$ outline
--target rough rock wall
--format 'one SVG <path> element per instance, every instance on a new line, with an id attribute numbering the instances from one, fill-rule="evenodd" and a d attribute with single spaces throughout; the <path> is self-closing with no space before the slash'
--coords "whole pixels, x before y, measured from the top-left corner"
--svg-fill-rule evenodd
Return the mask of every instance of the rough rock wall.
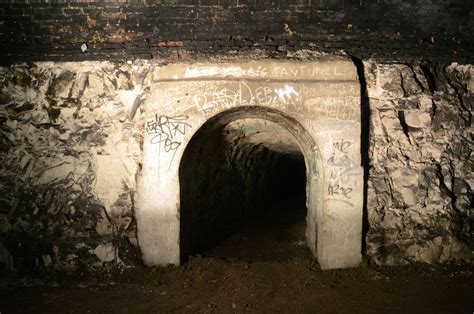
<path id="1" fill-rule="evenodd" d="M 41 63 L 0 68 L 0 268 L 27 270 L 38 268 L 69 270 L 117 265 L 134 265 L 140 263 L 133 212 L 136 176 L 140 169 L 143 126 L 140 109 L 136 110 L 146 90 L 145 75 L 151 64 L 133 63 L 86 62 L 82 63 Z M 461 258 L 472 259 L 473 239 L 473 198 L 472 116 L 474 85 L 474 67 L 469 65 L 455 65 L 448 66 L 387 64 L 368 61 L 364 63 L 367 99 L 363 100 L 370 106 L 370 133 L 364 140 L 369 143 L 370 170 L 368 180 L 368 226 L 365 255 L 378 264 L 396 264 L 411 261 L 437 262 Z M 248 147 L 259 147 L 247 141 Z M 135 118 L 129 118 L 136 111 Z"/>
<path id="2" fill-rule="evenodd" d="M 32 270 L 38 267 L 71 271 L 78 269 L 100 266 L 104 263 L 124 265 L 137 263 L 136 228 L 133 219 L 133 196 L 136 182 L 135 177 L 141 157 L 140 145 L 142 124 L 138 119 L 130 121 L 130 93 L 134 86 L 134 78 L 127 64 L 99 63 L 42 63 L 28 66 L 18 65 L 0 69 L 0 148 L 0 257 L 1 269 Z"/>
<path id="3" fill-rule="evenodd" d="M 474 241 L 473 232 L 474 228 L 473 195 L 474 173 L 472 116 L 474 100 L 474 67 L 470 65 L 437 66 L 428 64 L 419 66 L 399 64 L 379 64 L 369 60 L 364 63 L 370 118 L 369 157 L 370 167 L 368 186 L 368 228 L 366 254 L 378 264 L 396 264 L 414 261 L 433 263 L 456 259 L 468 259 L 473 257 Z"/>

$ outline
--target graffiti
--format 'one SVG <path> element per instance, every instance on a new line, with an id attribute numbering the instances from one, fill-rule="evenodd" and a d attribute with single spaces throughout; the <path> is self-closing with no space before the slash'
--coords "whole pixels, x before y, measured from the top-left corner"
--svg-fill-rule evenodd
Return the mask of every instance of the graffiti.
<path id="1" fill-rule="evenodd" d="M 329 97 L 327 96 L 336 97 L 352 96 L 357 97 L 359 94 L 359 87 L 357 84 L 349 83 L 335 83 L 331 82 L 331 83 L 307 84 L 302 84 L 297 86 L 296 91 L 299 93 L 305 95 L 309 97 Z"/>
<path id="2" fill-rule="evenodd" d="M 260 67 L 254 68 L 250 68 L 247 70 L 245 75 L 253 77 L 265 77 L 269 74 L 267 74 L 267 69 L 259 66 Z"/>
<path id="3" fill-rule="evenodd" d="M 285 88 L 275 89 L 275 92 L 281 100 L 285 102 L 289 100 L 291 100 L 291 96 L 294 95 L 298 96 L 298 94 L 292 86 L 286 85 L 283 87 Z"/>
<path id="4" fill-rule="evenodd" d="M 351 186 L 352 181 L 351 176 L 353 175 L 352 171 L 353 165 L 349 157 L 349 151 L 352 146 L 351 142 L 344 139 L 341 139 L 332 143 L 332 153 L 327 162 L 329 169 L 328 188 L 327 192 L 329 196 L 337 198 L 347 199 L 351 199 L 351 194 L 353 190 Z"/>
<path id="5" fill-rule="evenodd" d="M 313 115 L 333 120 L 354 121 L 360 121 L 360 113 L 358 109 L 359 98 L 354 96 L 345 96 L 339 95 L 331 96 L 309 95 L 324 87 L 312 86 L 303 88 L 303 84 L 260 83 L 256 84 L 247 81 L 231 82 L 224 83 L 220 82 L 200 82 L 185 81 L 178 83 L 161 84 L 165 87 L 154 101 L 157 105 L 149 109 L 165 112 L 169 115 L 177 115 L 181 113 L 189 113 L 196 110 L 206 116 L 211 116 L 217 112 L 239 106 L 252 105 L 259 105 L 281 110 Z M 327 87 L 324 91 L 331 90 Z M 324 83 L 325 87 L 330 86 Z"/>
<path id="6" fill-rule="evenodd" d="M 291 97 L 292 92 L 291 87 L 287 89 L 277 89 L 273 90 L 267 86 L 262 86 L 264 87 L 259 87 L 255 89 L 255 97 L 253 97 L 257 105 L 272 107 L 278 109 L 283 109 L 287 108 L 287 104 Z M 288 99 L 285 98 L 288 96 Z"/>
<path id="7" fill-rule="evenodd" d="M 150 144 L 163 144 L 163 147 L 166 152 L 172 151 L 176 151 L 182 143 L 176 138 L 179 136 L 185 135 L 187 128 L 191 128 L 191 125 L 185 122 L 189 118 L 186 116 L 180 116 L 170 117 L 162 115 L 155 115 L 155 118 L 150 121 L 147 121 L 145 130 L 148 134 L 153 135 L 150 139 Z"/>
<path id="8" fill-rule="evenodd" d="M 272 72 L 272 76 L 278 77 L 281 78 L 292 78 L 294 79 L 303 73 L 305 72 L 306 66 L 301 66 L 298 68 L 289 68 L 278 66 L 277 66 L 273 68 Z"/>
<path id="9" fill-rule="evenodd" d="M 267 69 L 263 67 L 259 66 L 255 68 L 251 67 L 247 69 L 244 69 L 239 66 L 223 67 L 211 66 L 213 67 L 196 67 L 186 68 L 184 75 L 185 78 L 210 77 L 220 76 L 224 77 L 245 77 L 245 76 L 254 78 L 255 77 L 267 77 Z"/>
<path id="10" fill-rule="evenodd" d="M 271 103 L 275 101 L 275 97 L 271 95 L 273 94 L 273 92 L 271 88 L 267 87 L 257 87 L 255 91 L 255 96 L 258 103 L 265 106 L 269 106 Z"/>
<path id="11" fill-rule="evenodd" d="M 209 115 L 221 108 L 224 109 L 230 108 L 238 106 L 242 99 L 242 90 L 240 89 L 236 91 L 226 88 L 218 90 L 212 90 L 204 91 L 193 96 L 193 101 L 197 109 L 206 115 Z"/>
<path id="12" fill-rule="evenodd" d="M 350 205 L 352 207 L 354 207 L 354 204 L 346 200 L 341 199 L 327 198 L 323 201 L 331 201 L 340 202 Z"/>
<path id="13" fill-rule="evenodd" d="M 272 76 L 283 78 L 287 78 L 296 79 L 303 76 L 308 76 L 313 78 L 317 77 L 338 76 L 345 75 L 339 72 L 336 66 L 322 66 L 318 67 L 314 66 L 307 67 L 309 66 L 289 67 L 275 66 L 272 71 Z"/>
<path id="14" fill-rule="evenodd" d="M 345 187 L 338 184 L 333 184 L 335 185 L 329 184 L 328 189 L 328 194 L 331 196 L 338 195 L 342 195 L 345 197 L 350 199 L 351 198 L 350 193 L 352 192 L 352 188 L 349 187 L 345 188 Z"/>
<path id="15" fill-rule="evenodd" d="M 349 141 L 342 140 L 337 142 L 333 143 L 333 150 L 332 154 L 328 160 L 327 159 L 327 163 L 329 166 L 338 167 L 348 167 L 352 166 L 352 164 L 348 156 L 348 151 L 346 151 L 350 148 L 351 144 Z"/>
<path id="16" fill-rule="evenodd" d="M 164 76 L 165 79 L 171 77 L 175 79 L 210 78 L 239 78 L 256 79 L 263 78 L 276 79 L 299 80 L 309 79 L 318 80 L 328 80 L 328 78 L 339 79 L 347 75 L 348 71 L 351 71 L 351 67 L 343 66 L 339 66 L 333 63 L 325 64 L 304 64 L 298 65 L 294 63 L 280 64 L 282 65 L 259 63 L 249 63 L 251 64 L 235 65 L 224 64 L 218 65 L 198 65 L 177 67 L 175 72 Z"/>
<path id="17" fill-rule="evenodd" d="M 345 120 L 360 121 L 360 115 L 359 111 L 353 108 L 357 108 L 358 102 L 357 97 L 349 96 L 344 97 L 320 97 L 310 98 L 303 102 L 302 101 L 301 111 L 306 113 L 317 114 L 328 119 Z"/>
<path id="18" fill-rule="evenodd" d="M 349 141 L 343 140 L 339 140 L 341 141 L 335 142 L 333 144 L 333 149 L 339 151 L 343 153 L 346 153 L 348 148 L 352 145 L 351 144 Z"/>
<path id="19" fill-rule="evenodd" d="M 223 109 L 227 109 L 243 105 L 260 105 L 283 109 L 287 105 L 292 103 L 292 97 L 299 95 L 291 85 L 285 85 L 285 87 L 273 89 L 267 86 L 258 87 L 254 89 L 250 88 L 246 82 L 239 82 L 238 87 L 234 88 L 228 87 L 218 88 L 218 86 L 210 86 L 201 90 L 196 92 L 192 97 L 192 100 L 197 110 L 208 116 Z"/>
<path id="20" fill-rule="evenodd" d="M 351 168 L 332 168 L 329 172 L 329 180 L 328 193 L 330 196 L 341 195 L 345 197 L 350 199 L 353 188 L 349 187 L 352 182 L 350 177 L 356 175 L 352 173 Z"/>

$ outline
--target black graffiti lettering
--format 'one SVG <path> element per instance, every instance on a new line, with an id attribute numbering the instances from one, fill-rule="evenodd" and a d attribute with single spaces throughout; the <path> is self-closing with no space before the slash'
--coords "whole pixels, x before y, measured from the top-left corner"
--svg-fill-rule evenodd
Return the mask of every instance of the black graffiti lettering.
<path id="1" fill-rule="evenodd" d="M 333 143 L 333 149 L 343 153 L 346 153 L 348 148 L 351 146 L 351 142 L 347 141 L 342 139 L 343 140 L 341 140 L 337 142 Z"/>
<path id="2" fill-rule="evenodd" d="M 348 156 L 348 150 L 352 144 L 352 143 L 343 139 L 340 140 L 340 141 L 333 143 L 333 150 L 331 155 L 327 161 L 328 165 L 341 167 L 345 167 L 350 166 L 351 162 Z"/>
<path id="3" fill-rule="evenodd" d="M 186 134 L 187 128 L 191 128 L 191 125 L 185 122 L 188 118 L 188 116 L 182 116 L 170 117 L 163 115 L 159 116 L 155 114 L 155 118 L 150 121 L 147 121 L 145 129 L 148 134 L 153 135 L 150 140 L 150 144 L 163 144 L 163 147 L 166 152 L 173 151 L 177 150 L 181 145 L 181 141 L 177 138 L 178 134 L 182 136 Z"/>
<path id="4" fill-rule="evenodd" d="M 348 187 L 346 188 L 338 184 L 332 185 L 330 184 L 328 187 L 328 194 L 331 196 L 338 195 L 342 195 L 345 197 L 350 199 L 351 198 L 350 193 L 352 192 L 352 188 Z"/>

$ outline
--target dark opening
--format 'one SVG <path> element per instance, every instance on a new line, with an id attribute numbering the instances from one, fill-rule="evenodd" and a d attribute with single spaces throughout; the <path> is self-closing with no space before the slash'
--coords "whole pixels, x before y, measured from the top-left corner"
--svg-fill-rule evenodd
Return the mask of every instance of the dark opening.
<path id="1" fill-rule="evenodd" d="M 304 158 L 294 139 L 283 127 L 267 121 L 255 119 L 241 119 L 215 129 L 203 131 L 194 136 L 185 151 L 180 169 L 181 203 L 180 216 L 181 226 L 180 243 L 182 260 L 186 260 L 188 256 L 197 254 L 223 258 L 249 260 L 284 260 L 307 255 L 305 235 L 306 199 L 306 171 Z"/>

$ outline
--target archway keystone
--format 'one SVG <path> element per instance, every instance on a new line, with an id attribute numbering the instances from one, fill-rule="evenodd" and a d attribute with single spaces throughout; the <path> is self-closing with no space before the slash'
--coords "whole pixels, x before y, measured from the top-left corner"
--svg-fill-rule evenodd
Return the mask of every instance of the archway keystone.
<path id="1" fill-rule="evenodd" d="M 143 169 L 139 182 L 136 216 L 138 228 L 138 238 L 143 260 L 146 265 L 180 264 L 180 207 L 179 166 L 184 150 L 194 134 L 206 123 L 226 123 L 238 118 L 247 117 L 267 119 L 283 125 L 297 140 L 305 158 L 307 173 L 307 243 L 323 269 L 351 267 L 357 266 L 361 262 L 363 182 L 360 153 L 360 88 L 355 66 L 350 60 L 344 58 L 315 61 L 252 61 L 240 63 L 189 64 L 173 64 L 155 70 L 152 74 L 151 92 L 145 101 L 146 113 Z"/>

